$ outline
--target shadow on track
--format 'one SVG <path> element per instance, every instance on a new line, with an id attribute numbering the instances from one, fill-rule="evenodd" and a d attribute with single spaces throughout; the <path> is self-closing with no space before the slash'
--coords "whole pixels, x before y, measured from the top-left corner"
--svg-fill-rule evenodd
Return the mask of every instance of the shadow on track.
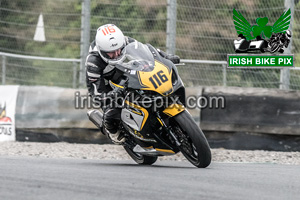
<path id="1" fill-rule="evenodd" d="M 134 163 L 126 163 L 131 161 L 127 161 L 128 162 L 124 163 L 125 161 L 118 161 L 114 160 L 110 161 L 105 160 L 103 163 L 103 161 L 99 162 L 87 162 L 81 163 L 82 165 L 86 165 L 86 164 L 94 166 L 105 166 L 124 167 L 138 167 L 159 168 L 169 168 L 188 169 L 200 169 L 190 165 L 192 166 L 187 166 L 190 164 L 188 163 L 180 163 L 181 165 L 181 166 L 175 165 L 171 165 L 174 163 L 174 164 L 178 164 L 178 162 L 170 162 L 160 161 L 152 165 L 141 165 Z M 163 165 L 159 163 L 160 162 L 164 162 L 164 164 Z M 181 164 L 184 164 L 184 167 L 183 165 Z"/>

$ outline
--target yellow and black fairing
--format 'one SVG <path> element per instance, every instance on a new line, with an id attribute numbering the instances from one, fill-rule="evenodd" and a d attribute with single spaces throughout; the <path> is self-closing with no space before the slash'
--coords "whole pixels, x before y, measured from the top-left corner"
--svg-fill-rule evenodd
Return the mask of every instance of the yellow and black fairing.
<path id="1" fill-rule="evenodd" d="M 145 91 L 150 93 L 147 94 L 153 94 L 160 95 L 164 97 L 168 97 L 172 95 L 177 95 L 181 103 L 185 106 L 185 89 L 182 81 L 179 75 L 176 67 L 171 61 L 166 59 L 162 57 L 156 49 L 149 44 L 147 45 L 153 57 L 152 60 L 154 66 L 150 66 L 140 61 L 132 62 L 129 67 L 124 67 L 124 65 L 116 65 L 116 70 L 115 74 L 112 79 L 115 86 L 122 87 L 125 83 L 127 89 L 132 90 L 140 90 Z M 135 70 L 136 67 L 142 70 Z M 141 65 L 145 64 L 145 66 Z"/>
<path id="2" fill-rule="evenodd" d="M 176 66 L 170 61 L 161 57 L 158 51 L 150 45 L 146 46 L 151 54 L 151 61 L 148 57 L 148 62 L 141 60 L 131 60 L 128 64 L 116 65 L 116 72 L 111 83 L 114 87 L 124 88 L 132 94 L 142 94 L 151 97 L 160 96 L 166 99 L 174 95 L 179 96 L 179 103 L 171 104 L 161 110 L 165 117 L 171 117 L 178 114 L 184 110 L 185 100 L 185 92 L 183 84 L 178 74 Z M 151 146 L 155 148 L 170 150 L 175 153 L 179 151 L 176 147 L 166 144 L 156 136 L 163 133 L 163 122 L 155 115 L 155 111 L 152 106 L 146 108 L 129 101 L 131 100 L 126 100 L 125 103 L 128 109 L 123 109 L 122 112 L 123 117 L 128 119 L 125 127 L 131 134 L 136 136 L 135 141 L 143 147 L 147 147 Z M 130 49 L 134 51 L 134 48 Z"/>

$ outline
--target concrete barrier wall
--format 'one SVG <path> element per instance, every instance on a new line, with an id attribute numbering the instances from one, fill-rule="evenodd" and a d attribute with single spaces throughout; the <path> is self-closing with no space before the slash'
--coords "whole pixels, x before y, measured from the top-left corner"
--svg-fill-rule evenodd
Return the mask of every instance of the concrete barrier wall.
<path id="1" fill-rule="evenodd" d="M 75 92 L 80 92 L 81 95 L 85 95 L 88 91 L 85 89 L 74 89 L 54 87 L 34 86 L 20 86 L 16 106 L 16 112 L 15 116 L 16 122 L 16 140 L 21 141 L 26 141 L 53 142 L 60 141 L 88 143 L 109 143 L 109 141 L 88 119 L 86 113 L 88 109 L 75 109 Z"/>
<path id="2" fill-rule="evenodd" d="M 226 101 L 225 109 L 212 109 L 208 108 L 202 109 L 188 109 L 194 118 L 200 125 L 203 130 L 220 132 L 224 131 L 239 132 L 239 131 L 277 134 L 300 135 L 300 92 L 296 91 L 288 91 L 253 88 L 213 87 L 199 87 L 195 88 L 186 88 L 186 96 L 224 96 Z M 87 109 L 75 109 L 75 92 L 79 91 L 81 95 L 87 94 L 85 89 L 70 89 L 54 87 L 30 86 L 20 86 L 17 100 L 16 113 L 15 114 L 17 134 L 26 133 L 54 133 L 57 137 L 82 138 L 85 140 L 96 140 L 102 137 L 98 130 L 88 119 L 86 113 Z M 87 135 L 92 132 L 93 135 Z"/>
<path id="3" fill-rule="evenodd" d="M 17 100 L 16 111 L 16 128 L 19 129 L 27 128 L 25 129 L 34 128 L 96 128 L 88 119 L 86 115 L 87 109 L 75 109 L 75 92 L 79 91 L 81 95 L 85 95 L 88 92 L 84 89 L 71 89 L 55 87 L 33 86 L 20 86 Z"/>
<path id="4" fill-rule="evenodd" d="M 224 96 L 226 100 L 226 109 L 201 109 L 201 127 L 203 130 L 218 131 L 250 132 L 292 135 L 300 135 L 300 91 L 287 91 L 276 89 L 246 88 L 230 87 L 205 87 L 202 92 L 202 95 L 207 96 Z"/>

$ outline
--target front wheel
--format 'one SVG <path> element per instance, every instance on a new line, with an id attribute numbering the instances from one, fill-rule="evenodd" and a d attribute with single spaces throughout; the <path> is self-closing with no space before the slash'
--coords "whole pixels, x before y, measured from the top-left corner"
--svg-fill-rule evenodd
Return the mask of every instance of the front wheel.
<path id="1" fill-rule="evenodd" d="M 156 162 L 157 158 L 157 156 L 147 156 L 136 153 L 130 148 L 128 146 L 124 146 L 124 148 L 126 151 L 135 162 L 142 165 L 151 165 Z"/>
<path id="2" fill-rule="evenodd" d="M 271 49 L 270 52 L 273 53 L 277 52 L 279 50 L 280 46 L 280 45 L 276 43 L 272 43 L 271 45 Z"/>
<path id="3" fill-rule="evenodd" d="M 211 153 L 210 148 L 205 136 L 199 127 L 191 116 L 187 111 L 184 111 L 174 117 L 174 124 L 173 129 L 181 143 L 180 150 L 185 157 L 194 165 L 199 168 L 204 168 L 208 166 L 211 162 Z"/>

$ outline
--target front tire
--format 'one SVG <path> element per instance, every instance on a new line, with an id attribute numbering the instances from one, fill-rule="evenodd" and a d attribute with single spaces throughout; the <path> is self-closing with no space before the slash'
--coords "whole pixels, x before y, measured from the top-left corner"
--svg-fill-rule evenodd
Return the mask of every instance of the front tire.
<path id="1" fill-rule="evenodd" d="M 208 143 L 205 136 L 202 131 L 191 116 L 187 111 L 184 111 L 179 114 L 175 116 L 174 115 L 175 124 L 174 128 L 173 128 L 182 145 L 179 147 L 183 155 L 194 165 L 199 168 L 204 168 L 208 166 L 211 162 L 211 151 Z"/>
<path id="2" fill-rule="evenodd" d="M 157 158 L 157 156 L 147 156 L 136 153 L 130 148 L 127 146 L 123 146 L 126 151 L 135 162 L 142 165 L 151 165 L 156 162 Z"/>
<path id="3" fill-rule="evenodd" d="M 279 50 L 280 46 L 280 45 L 276 43 L 272 43 L 271 45 L 271 49 L 270 52 L 273 53 L 277 52 Z"/>

